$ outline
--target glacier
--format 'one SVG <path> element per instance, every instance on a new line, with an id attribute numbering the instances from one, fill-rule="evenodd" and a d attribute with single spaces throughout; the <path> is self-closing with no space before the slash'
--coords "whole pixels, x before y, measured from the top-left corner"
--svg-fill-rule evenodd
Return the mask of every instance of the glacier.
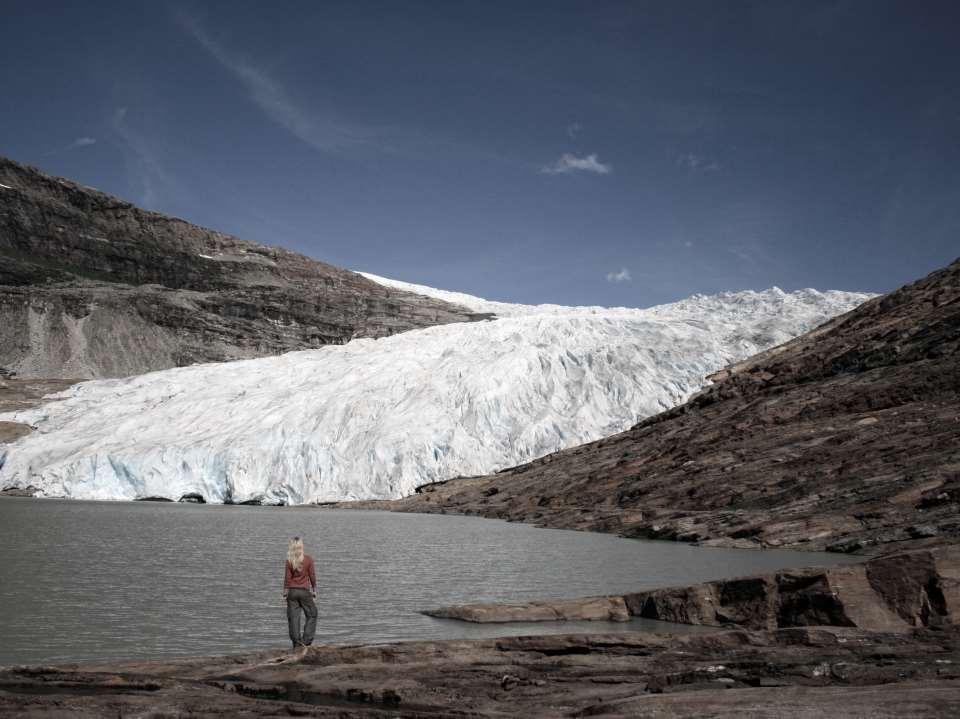
<path id="1" fill-rule="evenodd" d="M 400 497 L 431 481 L 487 473 L 624 430 L 641 419 L 676 405 L 704 386 L 708 374 L 807 331 L 871 298 L 873 294 L 805 289 L 789 293 L 776 289 L 701 295 L 647 309 L 510 304 L 364 274 L 376 282 L 450 301 L 496 317 L 482 322 L 451 324 L 266 358 L 189 366 L 121 379 L 88 381 L 71 387 L 37 408 L 0 415 L 0 420 L 28 423 L 36 431 L 0 449 L 0 486 L 36 487 L 40 496 L 114 500 L 199 493 L 209 502 L 302 503 Z"/>

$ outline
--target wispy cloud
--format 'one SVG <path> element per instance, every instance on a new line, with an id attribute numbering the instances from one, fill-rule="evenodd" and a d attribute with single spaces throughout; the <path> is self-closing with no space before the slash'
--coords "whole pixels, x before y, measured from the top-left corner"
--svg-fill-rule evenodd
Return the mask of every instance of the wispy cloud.
<path id="1" fill-rule="evenodd" d="M 51 156 L 70 151 L 95 144 L 97 142 L 96 138 L 85 136 L 77 138 L 68 144 L 49 150 L 44 153 L 45 156 Z"/>
<path id="2" fill-rule="evenodd" d="M 569 174 L 579 172 L 586 172 L 600 174 L 609 174 L 612 170 L 612 165 L 603 163 L 598 160 L 596 154 L 591 154 L 584 157 L 578 157 L 569 153 L 564 153 L 558 160 L 551 164 L 543 167 L 540 172 L 544 174 Z"/>
<path id="3" fill-rule="evenodd" d="M 566 134 L 572 139 L 576 139 L 577 135 L 583 130 L 583 125 L 579 122 L 573 122 L 566 126 Z"/>
<path id="4" fill-rule="evenodd" d="M 728 252 L 735 256 L 744 264 L 756 267 L 759 263 L 752 253 L 744 249 L 736 247 L 730 247 L 732 248 L 727 248 Z"/>
<path id="5" fill-rule="evenodd" d="M 128 166 L 143 189 L 138 203 L 150 208 L 156 208 L 161 201 L 164 187 L 174 184 L 164 169 L 155 150 L 145 137 L 131 127 L 127 120 L 128 108 L 124 106 L 116 109 L 111 119 L 111 124 L 127 157 Z"/>
<path id="6" fill-rule="evenodd" d="M 692 171 L 707 172 L 719 171 L 722 167 L 720 163 L 693 153 L 686 153 L 680 155 L 677 159 L 677 164 Z"/>
<path id="7" fill-rule="evenodd" d="M 92 137 L 86 136 L 76 138 L 76 139 L 68 145 L 67 149 L 72 149 L 89 146 L 97 143 L 97 139 Z"/>
<path id="8" fill-rule="evenodd" d="M 618 271 L 607 273 L 606 278 L 607 282 L 612 283 L 617 283 L 628 282 L 632 280 L 631 272 L 627 268 L 623 267 Z"/>
<path id="9" fill-rule="evenodd" d="M 209 35 L 197 19 L 179 11 L 176 16 L 183 28 L 207 54 L 241 82 L 251 98 L 266 115 L 303 142 L 321 151 L 334 151 L 348 146 L 366 142 L 370 139 L 370 132 L 308 110 L 295 100 L 285 86 L 253 61 L 235 54 Z"/>

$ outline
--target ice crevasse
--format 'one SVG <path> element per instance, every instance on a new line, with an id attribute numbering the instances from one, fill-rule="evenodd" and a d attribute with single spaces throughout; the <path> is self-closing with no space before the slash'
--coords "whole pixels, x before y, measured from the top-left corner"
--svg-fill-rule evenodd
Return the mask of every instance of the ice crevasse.
<path id="1" fill-rule="evenodd" d="M 674 406 L 705 385 L 705 375 L 809 330 L 869 299 L 870 294 L 808 290 L 786 293 L 778 289 L 702 295 L 647 309 L 515 305 L 369 276 L 374 281 L 441 298 L 497 315 L 489 321 L 451 324 L 260 359 L 189 366 L 122 379 L 89 381 L 73 386 L 41 407 L 0 416 L 0 420 L 29 423 L 36 431 L 0 449 L 0 486 L 36 487 L 41 495 L 88 499 L 176 498 L 195 492 L 210 502 L 302 503 L 404 496 L 425 482 L 487 473 L 626 429 L 643 418 Z"/>

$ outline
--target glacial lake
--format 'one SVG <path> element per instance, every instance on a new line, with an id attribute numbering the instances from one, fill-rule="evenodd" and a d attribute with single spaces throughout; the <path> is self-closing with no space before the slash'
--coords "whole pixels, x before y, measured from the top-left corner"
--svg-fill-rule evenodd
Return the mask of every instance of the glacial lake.
<path id="1" fill-rule="evenodd" d="M 283 508 L 0 498 L 0 665 L 234 653 L 289 646 L 281 587 L 287 539 L 299 534 L 317 563 L 319 616 L 316 643 L 375 643 L 400 640 L 472 638 L 538 633 L 704 630 L 641 620 L 624 623 L 588 622 L 482 625 L 425 617 L 419 610 L 459 603 L 564 598 L 619 593 L 660 586 L 678 585 L 781 568 L 848 563 L 852 558 L 832 554 L 699 548 L 677 543 L 630 540 L 608 535 L 548 529 L 472 517 L 290 507 Z"/>

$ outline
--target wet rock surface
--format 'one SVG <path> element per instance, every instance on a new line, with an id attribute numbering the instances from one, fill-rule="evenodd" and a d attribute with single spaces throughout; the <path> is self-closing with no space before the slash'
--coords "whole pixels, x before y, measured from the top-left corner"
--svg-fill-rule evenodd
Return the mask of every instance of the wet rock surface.
<path id="1" fill-rule="evenodd" d="M 556 621 L 629 621 L 631 614 L 623 597 L 614 596 L 564 600 L 540 601 L 510 604 L 484 603 L 461 605 L 428 610 L 422 612 L 429 616 L 481 623 Z"/>
<path id="2" fill-rule="evenodd" d="M 619 533 L 629 537 L 656 538 L 726 546 L 792 548 L 869 554 L 960 541 L 960 265 L 958 261 L 909 286 L 870 301 L 810 333 L 713 376 L 716 383 L 685 404 L 644 421 L 625 432 L 486 477 L 464 478 L 418 488 L 418 493 L 404 500 L 356 505 L 403 511 L 465 513 L 554 527 Z"/>
<path id="3" fill-rule="evenodd" d="M 135 662 L 7 669 L 0 672 L 0 712 L 30 717 L 127 715 L 176 716 L 312 716 L 471 717 L 518 716 L 540 717 L 625 716 L 810 716 L 945 717 L 960 713 L 960 633 L 955 626 L 898 633 L 870 632 L 854 628 L 792 628 L 769 631 L 736 630 L 683 638 L 660 635 L 578 635 L 337 647 L 313 647 L 301 654 L 270 652 L 241 656 L 145 663 Z"/>
<path id="4" fill-rule="evenodd" d="M 0 157 L 0 323 L 0 370 L 18 377 L 74 378 L 117 377 L 194 363 L 249 358 L 346 342 L 355 337 L 379 337 L 414 328 L 485 317 L 455 305 L 378 285 L 357 274 L 282 249 L 249 242 L 150 211 L 68 180 L 48 176 L 33 168 Z"/>

